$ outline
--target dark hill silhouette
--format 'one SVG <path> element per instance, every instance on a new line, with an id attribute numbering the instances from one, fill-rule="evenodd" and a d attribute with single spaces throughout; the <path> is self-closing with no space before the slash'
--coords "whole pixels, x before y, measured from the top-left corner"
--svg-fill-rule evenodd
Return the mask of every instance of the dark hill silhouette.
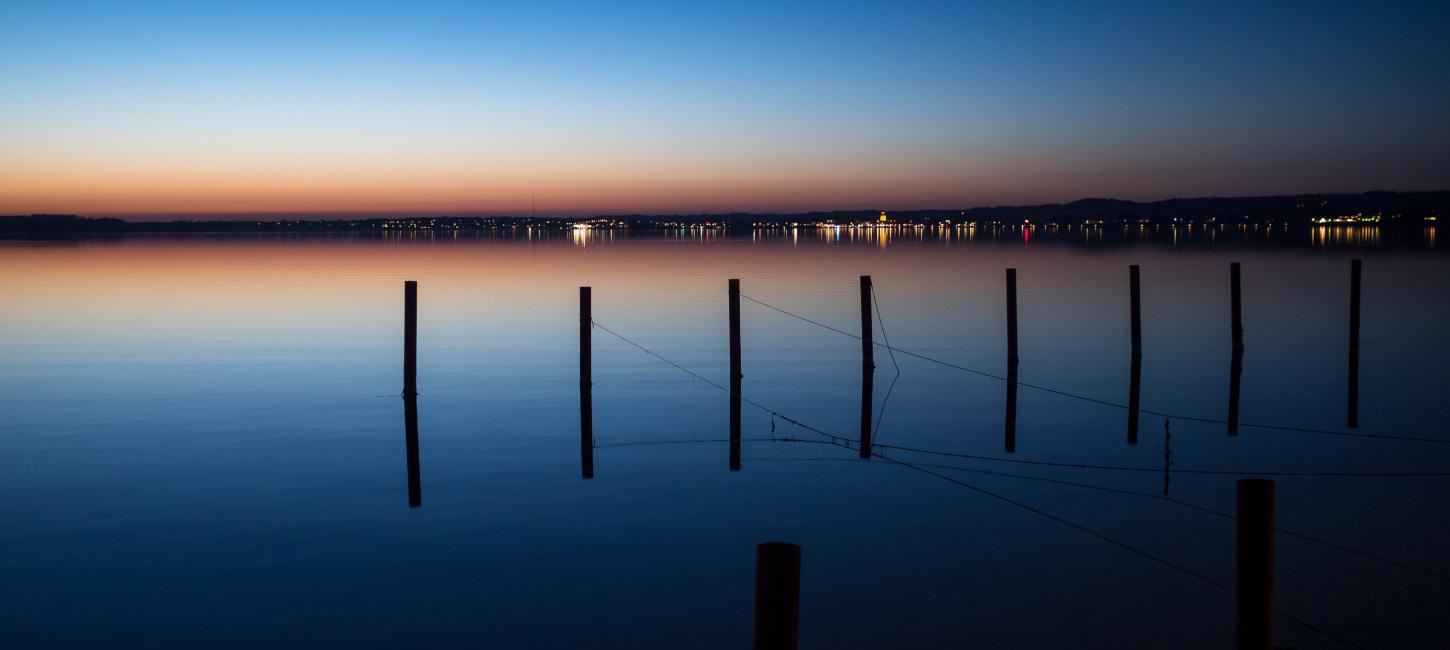
<path id="1" fill-rule="evenodd" d="M 1089 220 L 1163 223 L 1177 221 L 1230 221 L 1303 223 L 1316 218 L 1355 214 L 1380 215 L 1389 223 L 1450 214 L 1450 191 L 1408 192 L 1377 192 L 1350 194 L 1308 194 L 1279 196 L 1172 198 L 1148 203 L 1106 198 L 1083 198 L 1069 203 L 925 210 L 889 211 L 890 218 L 897 222 L 980 221 L 1056 223 L 1081 223 Z M 121 219 L 42 214 L 0 217 L 0 232 L 14 233 L 303 231 L 378 230 L 386 224 L 406 228 L 432 228 L 485 229 L 523 225 L 564 228 L 577 221 L 604 220 L 611 225 L 641 228 L 666 228 L 686 224 L 721 224 L 737 227 L 766 224 L 875 221 L 881 209 L 870 209 L 784 213 L 613 214 L 595 217 L 441 216 L 344 218 L 335 216 L 307 220 L 270 218 L 262 214 L 249 219 L 219 220 L 125 221 Z"/>

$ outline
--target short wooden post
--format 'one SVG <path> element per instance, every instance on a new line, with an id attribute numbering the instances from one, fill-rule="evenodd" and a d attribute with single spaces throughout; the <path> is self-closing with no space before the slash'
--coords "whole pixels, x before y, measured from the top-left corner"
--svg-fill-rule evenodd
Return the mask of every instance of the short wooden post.
<path id="1" fill-rule="evenodd" d="M 1237 649 L 1242 650 L 1272 650 L 1274 643 L 1274 546 L 1275 490 L 1273 481 L 1258 479 L 1242 479 L 1237 482 L 1236 552 L 1237 556 Z"/>
<path id="2" fill-rule="evenodd" d="M 861 275 L 860 281 L 861 332 L 862 350 L 862 379 L 859 457 L 865 459 L 871 457 L 871 427 L 872 423 L 874 359 L 872 300 L 872 281 L 870 275 Z"/>
<path id="3" fill-rule="evenodd" d="M 421 490 L 417 398 L 409 395 L 405 400 L 405 437 L 408 490 L 408 501 L 410 509 L 422 506 Z"/>
<path id="4" fill-rule="evenodd" d="M 781 542 L 770 542 L 757 545 L 755 593 L 754 650 L 794 650 L 798 647 L 799 627 L 799 605 L 801 549 L 798 545 Z"/>
<path id="5" fill-rule="evenodd" d="M 404 358 L 403 397 L 417 396 L 417 281 L 405 281 L 404 348 Z"/>
<path id="6" fill-rule="evenodd" d="M 580 307 L 579 335 L 580 339 L 580 403 L 581 425 L 581 469 L 583 478 L 593 478 L 594 471 L 593 464 L 592 409 L 592 320 L 591 287 L 580 287 L 579 295 Z"/>
<path id="7" fill-rule="evenodd" d="M 1130 328 L 1131 350 L 1131 366 L 1127 442 L 1131 445 L 1136 445 L 1138 440 L 1140 401 L 1142 348 L 1141 333 L 1141 304 L 1140 265 L 1129 265 L 1130 293 Z"/>
<path id="8" fill-rule="evenodd" d="M 742 374 L 740 316 L 740 284 L 738 279 L 729 279 L 728 284 L 729 350 L 730 374 L 730 419 L 729 442 L 729 470 L 734 471 L 740 470 L 741 440 Z"/>
<path id="9" fill-rule="evenodd" d="M 1353 259 L 1351 267 L 1350 317 L 1349 338 L 1347 417 L 1347 426 L 1355 429 L 1358 425 L 1359 364 L 1360 340 L 1361 282 L 1361 269 L 1362 263 L 1360 259 Z"/>

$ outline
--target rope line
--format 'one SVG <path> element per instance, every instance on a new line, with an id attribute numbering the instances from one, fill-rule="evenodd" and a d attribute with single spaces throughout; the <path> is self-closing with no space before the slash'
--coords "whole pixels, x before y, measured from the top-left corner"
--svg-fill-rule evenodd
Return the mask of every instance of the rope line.
<path id="1" fill-rule="evenodd" d="M 1450 439 L 1431 437 L 1361 432 L 1352 432 L 1239 421 L 1239 427 L 1313 434 L 1440 444 L 1450 444 Z M 1003 382 L 1010 381 L 1007 377 L 954 363 L 889 345 L 889 342 L 873 344 L 921 360 Z M 1018 385 L 1042 392 L 1122 410 L 1130 410 L 1128 405 L 1019 380 Z M 804 322 L 859 340 L 860 336 L 828 325 L 759 300 L 742 293 L 741 297 L 764 307 Z M 1140 408 L 1138 413 L 1207 424 L 1227 424 L 1228 420 L 1178 414 Z"/>
<path id="2" fill-rule="evenodd" d="M 1233 587 L 1186 567 L 1138 548 L 1075 522 L 1052 514 L 1027 504 L 934 471 L 875 452 L 874 457 L 894 464 L 912 469 L 1015 506 L 1074 529 L 1148 560 L 1199 580 L 1224 591 L 1237 593 Z M 593 325 L 638 349 L 704 382 L 768 412 L 786 421 L 826 437 L 834 444 L 850 449 L 850 440 L 826 432 L 779 413 L 741 395 L 595 322 L 591 320 Z M 1306 629 L 1353 648 L 1364 650 L 1360 646 L 1277 609 L 1275 614 Z"/>
<path id="3" fill-rule="evenodd" d="M 894 347 L 890 343 L 889 337 L 882 316 L 882 311 L 877 300 L 877 293 L 873 284 L 870 289 L 870 294 L 873 305 L 875 308 L 876 321 L 880 328 L 885 345 L 898 377 L 902 371 L 895 357 Z"/>
<path id="4" fill-rule="evenodd" d="M 766 405 L 732 391 L 727 387 L 687 368 L 594 321 L 594 326 L 657 359 L 725 393 L 739 397 L 742 401 L 782 421 L 824 437 L 839 445 L 854 449 L 855 441 L 820 429 L 773 409 Z M 1108 471 L 1161 472 L 1162 467 L 1076 463 L 980 455 L 879 443 L 872 446 L 901 451 L 990 462 Z M 1265 471 L 1250 470 L 1175 468 L 1174 472 L 1184 474 L 1219 475 L 1247 475 L 1289 477 L 1373 478 L 1431 478 L 1450 477 L 1450 472 L 1365 472 L 1281 470 Z M 777 438 L 789 441 L 804 441 L 796 438 Z"/>
<path id="5" fill-rule="evenodd" d="M 911 463 L 901 461 L 877 453 L 874 457 L 926 474 L 1009 504 L 1079 531 L 1119 548 L 1230 593 L 1238 593 L 1234 587 L 1189 568 L 1126 543 L 1078 523 L 1050 513 L 1025 503 Z M 1361 646 L 1316 626 L 1276 608 L 1275 614 L 1310 631 L 1349 647 L 1364 650 Z"/>
<path id="6" fill-rule="evenodd" d="M 1190 468 L 1186 469 L 1173 468 L 1172 473 L 1196 475 L 1244 475 L 1290 477 L 1376 478 L 1427 478 L 1450 477 L 1450 472 L 1352 472 L 1338 471 L 1254 470 L 1206 469 Z M 1159 473 L 1163 471 L 1162 467 L 1076 463 L 1001 457 L 952 452 L 887 444 L 883 443 L 872 446 L 909 452 L 981 461 L 1093 470 L 1143 472 Z"/>

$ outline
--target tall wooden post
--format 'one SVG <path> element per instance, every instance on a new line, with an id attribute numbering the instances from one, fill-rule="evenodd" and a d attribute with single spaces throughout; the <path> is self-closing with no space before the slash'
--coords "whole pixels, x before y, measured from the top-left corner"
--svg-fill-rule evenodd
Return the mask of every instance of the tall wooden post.
<path id="1" fill-rule="evenodd" d="M 1017 294 L 1016 268 L 1008 268 L 1006 273 L 1007 342 L 1008 346 L 1007 391 L 1004 421 L 1004 452 L 1015 453 L 1015 429 L 1017 413 L 1018 369 Z"/>
<path id="2" fill-rule="evenodd" d="M 1237 649 L 1242 650 L 1271 650 L 1274 646 L 1274 482 L 1261 479 L 1242 479 L 1237 482 L 1236 552 L 1237 556 Z"/>
<path id="3" fill-rule="evenodd" d="M 1137 358 L 1142 356 L 1141 305 L 1140 266 L 1135 264 L 1130 266 L 1130 293 L 1131 339 L 1132 357 Z"/>
<path id="4" fill-rule="evenodd" d="M 1234 261 L 1231 265 L 1231 300 L 1232 336 L 1233 348 L 1235 352 L 1241 353 L 1244 347 L 1243 334 L 1241 294 L 1241 280 L 1240 263 Z"/>
<path id="5" fill-rule="evenodd" d="M 740 284 L 738 279 L 729 279 L 728 285 L 729 344 L 730 386 L 729 470 L 737 472 L 740 468 L 741 442 L 742 373 L 740 318 Z"/>
<path id="6" fill-rule="evenodd" d="M 592 320 L 591 287 L 580 287 L 579 295 L 580 307 L 579 337 L 580 341 L 580 398 L 581 432 L 580 440 L 581 448 L 581 469 L 583 478 L 593 478 L 592 393 Z"/>
<path id="7" fill-rule="evenodd" d="M 859 457 L 864 459 L 871 457 L 871 430 L 873 401 L 874 357 L 872 299 L 872 281 L 870 275 L 861 275 L 860 281 L 861 332 L 862 350 L 862 379 Z"/>
<path id="8" fill-rule="evenodd" d="M 1006 297 L 1007 321 L 1008 365 L 1016 366 L 1019 360 L 1018 351 L 1018 334 L 1017 325 L 1018 321 L 1017 310 L 1017 291 L 1016 268 L 1008 268 L 1006 272 Z"/>
<path id="9" fill-rule="evenodd" d="M 403 397 L 417 396 L 417 281 L 405 281 L 404 347 L 404 360 Z"/>
<path id="10" fill-rule="evenodd" d="M 754 637 L 753 648 L 757 650 L 794 650 L 798 647 L 799 627 L 799 604 L 801 548 L 797 545 L 781 542 L 770 542 L 757 545 L 755 593 Z"/>
<path id="11" fill-rule="evenodd" d="M 1348 403 L 1347 426 L 1355 429 L 1358 425 L 1359 368 L 1360 336 L 1361 288 L 1361 259 L 1353 259 L 1351 266 L 1350 312 L 1348 374 Z"/>
<path id="12" fill-rule="evenodd" d="M 405 437 L 408 490 L 408 501 L 410 509 L 422 506 L 421 493 L 420 462 L 419 445 L 417 400 L 415 396 L 407 396 L 405 400 Z"/>
<path id="13" fill-rule="evenodd" d="M 1226 427 L 1227 435 L 1233 437 L 1237 435 L 1238 428 L 1240 397 L 1240 382 L 1243 369 L 1243 359 L 1244 351 L 1241 298 L 1241 281 L 1240 264 L 1234 261 L 1231 265 L 1231 323 L 1232 345 L 1231 378 L 1229 397 L 1229 410 Z"/>
<path id="14" fill-rule="evenodd" d="M 1127 443 L 1135 446 L 1138 442 L 1141 378 L 1142 347 L 1141 332 L 1141 304 L 1140 265 L 1129 265 L 1130 293 L 1130 321 L 1131 357 L 1130 389 L 1127 430 Z"/>

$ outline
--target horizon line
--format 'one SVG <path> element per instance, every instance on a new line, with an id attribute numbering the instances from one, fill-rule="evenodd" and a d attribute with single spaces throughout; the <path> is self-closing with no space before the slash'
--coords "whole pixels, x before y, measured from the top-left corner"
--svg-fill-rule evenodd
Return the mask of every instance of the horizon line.
<path id="1" fill-rule="evenodd" d="M 1369 190 L 1354 192 L 1305 192 L 1280 194 L 1176 196 L 1149 200 L 1124 199 L 1101 196 L 1086 196 L 1067 201 L 1054 202 L 985 204 L 966 207 L 945 207 L 894 209 L 877 206 L 846 208 L 820 208 L 805 210 L 766 211 L 754 210 L 700 211 L 630 211 L 600 212 L 584 210 L 571 210 L 535 215 L 522 214 L 517 212 L 484 212 L 425 210 L 411 211 L 389 210 L 360 210 L 180 212 L 101 212 L 95 213 L 67 212 L 47 212 L 0 215 L 4 217 L 67 216 L 96 219 L 111 219 L 147 221 L 268 220 L 324 220 L 407 218 L 587 218 L 755 215 L 783 216 L 828 213 L 875 212 L 899 213 L 944 212 L 1007 208 L 1021 208 L 1065 206 L 1086 201 L 1103 201 L 1142 205 L 1179 201 L 1267 199 L 1301 197 L 1333 197 L 1396 194 L 1403 195 L 1448 193 L 1450 188 L 1430 190 Z"/>

